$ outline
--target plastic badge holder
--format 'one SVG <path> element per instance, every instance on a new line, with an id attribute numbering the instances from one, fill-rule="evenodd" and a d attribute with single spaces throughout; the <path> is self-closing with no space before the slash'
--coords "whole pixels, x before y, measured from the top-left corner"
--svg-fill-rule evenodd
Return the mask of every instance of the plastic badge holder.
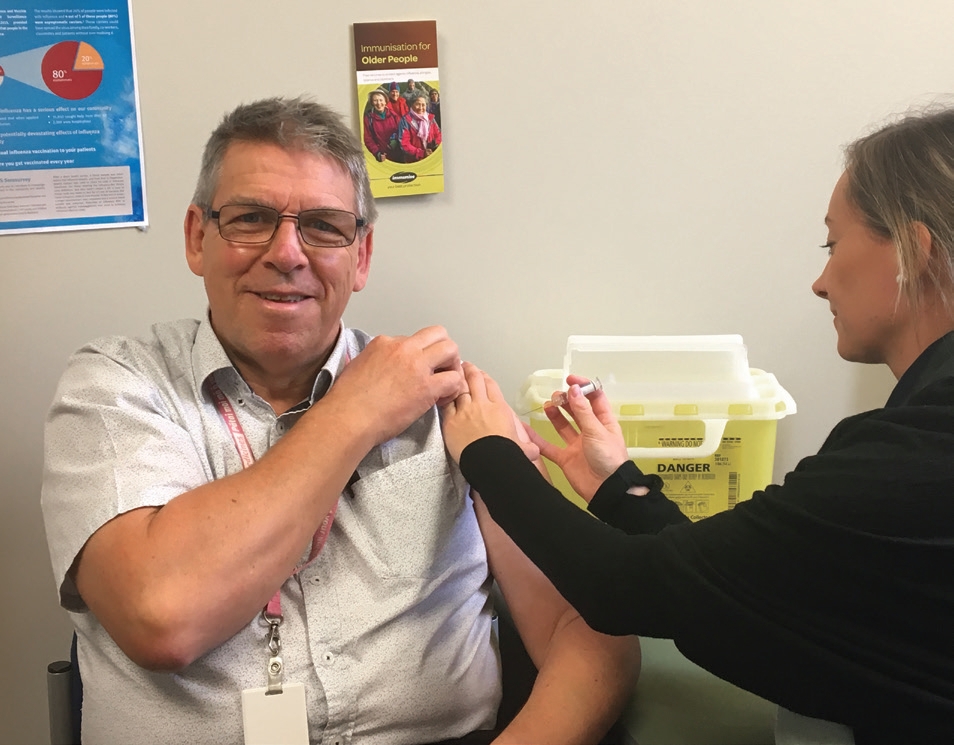
<path id="1" fill-rule="evenodd" d="M 547 439 L 562 444 L 542 410 L 553 391 L 566 389 L 565 376 L 571 373 L 591 379 L 599 378 L 621 424 L 630 456 L 644 472 L 660 474 L 666 485 L 666 492 L 695 520 L 728 508 L 769 483 L 773 466 L 776 420 L 797 411 L 794 400 L 770 373 L 748 367 L 747 351 L 740 335 L 702 336 L 570 336 L 562 370 L 539 370 L 528 378 L 520 392 L 519 409 L 530 412 L 530 424 Z M 571 500 L 584 505 L 557 468 L 547 464 L 554 483 Z"/>

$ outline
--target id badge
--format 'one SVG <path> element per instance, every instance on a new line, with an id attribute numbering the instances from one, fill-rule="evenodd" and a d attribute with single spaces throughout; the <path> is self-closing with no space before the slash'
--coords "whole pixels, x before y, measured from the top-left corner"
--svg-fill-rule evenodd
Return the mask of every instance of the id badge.
<path id="1" fill-rule="evenodd" d="M 282 686 L 282 692 L 267 694 L 267 687 L 242 690 L 242 703 L 244 738 L 244 745 L 309 745 L 309 737 L 304 685 L 299 683 L 287 683 Z"/>

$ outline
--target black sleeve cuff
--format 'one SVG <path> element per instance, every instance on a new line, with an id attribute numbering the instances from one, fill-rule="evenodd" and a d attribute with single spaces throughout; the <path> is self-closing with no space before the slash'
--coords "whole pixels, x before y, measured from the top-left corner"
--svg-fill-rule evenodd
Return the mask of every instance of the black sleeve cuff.
<path id="1" fill-rule="evenodd" d="M 662 479 L 654 474 L 647 475 L 642 473 L 633 461 L 626 461 L 602 483 L 591 501 L 591 505 L 603 500 L 612 499 L 614 495 L 625 494 L 631 487 L 646 487 L 653 491 L 661 492 L 663 484 Z"/>
<path id="2" fill-rule="evenodd" d="M 684 522 L 688 520 L 675 504 L 662 493 L 663 480 L 655 474 L 646 475 L 631 461 L 626 461 L 603 482 L 590 502 L 588 510 L 603 521 L 630 534 L 655 533 L 668 525 Z M 649 494 L 638 496 L 628 493 L 628 489 L 636 486 L 649 488 Z"/>

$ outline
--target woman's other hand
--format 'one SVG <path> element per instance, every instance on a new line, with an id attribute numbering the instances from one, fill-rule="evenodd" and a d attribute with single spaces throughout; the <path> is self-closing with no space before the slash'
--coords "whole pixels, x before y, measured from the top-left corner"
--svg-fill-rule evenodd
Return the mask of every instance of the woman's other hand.
<path id="1" fill-rule="evenodd" d="M 468 389 L 442 408 L 442 427 L 446 447 L 452 458 L 458 463 L 463 449 L 473 441 L 489 435 L 497 435 L 509 438 L 517 442 L 531 460 L 539 459 L 539 451 L 534 443 L 530 442 L 522 425 L 511 408 L 507 403 L 496 382 L 488 375 L 471 363 L 463 362 L 463 369 Z"/>

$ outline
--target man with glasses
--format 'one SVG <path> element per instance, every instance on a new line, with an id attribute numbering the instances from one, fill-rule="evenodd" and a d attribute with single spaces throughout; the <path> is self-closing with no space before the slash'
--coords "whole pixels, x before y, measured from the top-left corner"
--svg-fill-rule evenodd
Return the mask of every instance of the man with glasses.
<path id="1" fill-rule="evenodd" d="M 156 324 L 145 339 L 104 338 L 74 354 L 60 383 L 47 425 L 42 505 L 60 599 L 75 623 L 84 688 L 83 741 L 94 743 L 377 743 L 491 742 L 500 698 L 500 669 L 492 633 L 489 564 L 540 673 L 526 706 L 495 742 L 583 743 L 596 741 L 618 713 L 636 675 L 636 643 L 595 634 L 485 513 L 477 514 L 458 471 L 447 462 L 435 406 L 460 394 L 463 381 L 457 347 L 441 327 L 427 327 L 408 337 L 369 337 L 340 320 L 352 293 L 364 288 L 369 271 L 376 214 L 359 142 L 332 111 L 304 99 L 270 99 L 241 106 L 224 118 L 207 143 L 198 184 L 184 223 L 187 263 L 205 283 L 209 310 L 205 319 Z"/>

